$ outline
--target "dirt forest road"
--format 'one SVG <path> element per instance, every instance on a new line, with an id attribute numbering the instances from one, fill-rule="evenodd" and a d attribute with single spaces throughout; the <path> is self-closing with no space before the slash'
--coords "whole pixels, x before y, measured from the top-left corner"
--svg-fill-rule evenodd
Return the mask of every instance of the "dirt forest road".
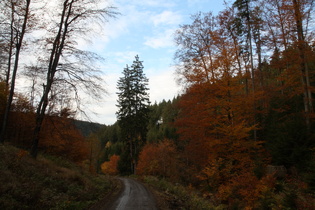
<path id="1" fill-rule="evenodd" d="M 140 183 L 135 180 L 127 178 L 120 178 L 120 179 L 123 183 L 123 189 L 121 193 L 115 201 L 108 206 L 108 210 L 157 210 L 156 203 L 154 198 L 152 194 Z"/>

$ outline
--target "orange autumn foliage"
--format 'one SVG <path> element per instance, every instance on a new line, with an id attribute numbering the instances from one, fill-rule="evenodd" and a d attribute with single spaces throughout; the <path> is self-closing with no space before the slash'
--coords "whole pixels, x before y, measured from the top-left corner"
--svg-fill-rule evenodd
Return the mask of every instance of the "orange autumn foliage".
<path id="1" fill-rule="evenodd" d="M 87 141 L 85 138 L 75 126 L 72 120 L 68 118 L 64 117 L 51 116 L 47 116 L 44 121 L 42 130 L 40 134 L 41 140 L 39 145 L 40 149 L 49 153 L 57 155 L 64 156 L 74 161 L 80 161 L 88 159 L 89 151 L 89 146 Z"/>
<path id="2" fill-rule="evenodd" d="M 216 82 L 212 84 L 206 83 L 200 84 L 196 84 L 190 87 L 182 98 L 179 104 L 181 111 L 180 115 L 176 122 L 181 141 L 184 146 L 184 156 L 187 161 L 186 169 L 188 174 L 194 174 L 190 177 L 186 177 L 189 181 L 203 186 L 212 189 L 211 191 L 220 202 L 225 202 L 234 203 L 241 199 L 247 205 L 251 206 L 260 197 L 257 192 L 257 188 L 259 181 L 253 172 L 256 167 L 254 160 L 259 157 L 261 150 L 261 142 L 251 140 L 250 133 L 257 127 L 252 122 L 253 116 L 251 95 L 245 93 L 244 86 L 237 83 L 237 77 L 228 77 Z"/>
<path id="3" fill-rule="evenodd" d="M 46 153 L 63 156 L 75 161 L 79 162 L 88 158 L 89 150 L 89 146 L 87 141 L 74 124 L 73 119 L 69 118 L 61 113 L 60 116 L 46 116 L 43 125 L 40 135 L 41 139 L 40 146 L 41 151 Z M 35 118 L 34 109 L 29 100 L 24 96 L 17 93 L 12 105 L 12 109 L 10 114 L 5 138 L 13 144 L 22 148 L 28 148 L 31 144 L 33 136 L 33 132 L 35 125 Z"/>
<path id="4" fill-rule="evenodd" d="M 254 92 L 249 89 L 249 83 L 244 83 L 248 75 L 239 73 L 233 66 L 233 56 L 231 56 L 232 50 L 227 50 L 228 44 L 221 48 L 218 60 L 213 60 L 213 67 L 217 68 L 214 75 L 208 81 L 194 78 L 205 77 L 197 72 L 192 72 L 192 75 L 185 75 L 188 81 L 193 82 L 189 86 L 179 102 L 179 107 L 181 111 L 178 118 L 175 123 L 180 137 L 181 143 L 184 148 L 184 157 L 186 160 L 187 180 L 196 185 L 201 185 L 210 190 L 219 203 L 223 202 L 231 204 L 243 199 L 245 206 L 252 206 L 255 201 L 260 197 L 257 191 L 259 181 L 253 172 L 256 167 L 254 159 L 258 159 L 261 149 L 261 142 L 252 140 L 254 136 L 251 136 L 257 128 L 255 121 L 255 105 L 260 98 L 261 94 L 259 91 Z"/>
<path id="5" fill-rule="evenodd" d="M 118 173 L 118 168 L 117 170 L 118 162 L 120 158 L 118 155 L 114 155 L 112 156 L 111 156 L 109 161 L 107 161 L 102 164 L 101 165 L 101 171 L 105 174 L 113 175 L 117 175 Z"/>
<path id="6" fill-rule="evenodd" d="M 171 178 L 169 179 L 173 179 L 177 178 L 177 173 L 178 163 L 177 158 L 178 154 L 176 150 L 175 145 L 169 140 L 165 140 L 157 144 L 149 144 L 145 145 L 140 154 L 138 163 L 137 168 L 137 173 L 140 175 L 150 175 Z"/>
<path id="7" fill-rule="evenodd" d="M 83 160 L 88 159 L 89 151 L 89 146 L 88 142 L 85 138 L 75 126 L 72 119 L 62 117 L 52 116 L 47 116 L 44 121 L 44 122 L 40 137 L 41 137 L 40 148 L 41 151 L 46 153 L 63 156 L 68 158 L 74 161 L 79 162 Z M 31 112 L 25 112 L 17 111 L 10 114 L 8 129 L 10 131 L 16 131 L 14 132 L 7 132 L 6 138 L 15 145 L 19 146 L 23 148 L 28 148 L 31 143 L 33 135 L 33 131 L 35 122 L 34 117 L 36 116 Z"/>
<path id="8" fill-rule="evenodd" d="M 28 148 L 31 144 L 31 140 L 35 123 L 35 120 L 34 109 L 28 99 L 22 95 L 17 93 L 15 97 L 11 108 L 11 112 L 9 116 L 6 135 L 5 136 L 6 140 L 12 142 L 13 144 L 22 148 Z M 15 131 L 13 132 L 10 131 Z"/>

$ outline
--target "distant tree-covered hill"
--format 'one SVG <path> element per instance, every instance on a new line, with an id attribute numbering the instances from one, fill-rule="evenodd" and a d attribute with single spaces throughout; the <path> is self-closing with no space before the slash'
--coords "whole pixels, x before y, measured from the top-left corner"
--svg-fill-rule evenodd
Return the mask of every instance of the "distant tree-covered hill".
<path id="1" fill-rule="evenodd" d="M 82 134 L 82 135 L 86 137 L 93 133 L 95 133 L 99 131 L 99 129 L 103 127 L 105 125 L 97 123 L 96 123 L 85 121 L 78 120 L 74 120 L 74 123 L 75 125 Z"/>

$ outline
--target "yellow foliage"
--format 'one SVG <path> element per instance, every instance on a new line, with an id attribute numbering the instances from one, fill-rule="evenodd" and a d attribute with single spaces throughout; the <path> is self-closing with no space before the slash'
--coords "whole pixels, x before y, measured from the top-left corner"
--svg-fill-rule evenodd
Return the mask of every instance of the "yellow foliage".
<path id="1" fill-rule="evenodd" d="M 110 141 L 108 141 L 105 146 L 105 148 L 110 148 L 112 144 Z"/>

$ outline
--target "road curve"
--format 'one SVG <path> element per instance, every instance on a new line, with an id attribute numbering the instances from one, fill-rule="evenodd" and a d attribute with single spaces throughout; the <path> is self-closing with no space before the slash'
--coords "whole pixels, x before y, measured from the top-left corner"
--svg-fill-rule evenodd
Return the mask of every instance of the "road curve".
<path id="1" fill-rule="evenodd" d="M 124 188 L 124 189 L 120 195 L 114 203 L 110 206 L 109 210 L 157 210 L 156 204 L 154 199 L 151 193 L 140 183 L 133 179 L 127 178 L 121 178 L 119 179 L 123 182 Z"/>

